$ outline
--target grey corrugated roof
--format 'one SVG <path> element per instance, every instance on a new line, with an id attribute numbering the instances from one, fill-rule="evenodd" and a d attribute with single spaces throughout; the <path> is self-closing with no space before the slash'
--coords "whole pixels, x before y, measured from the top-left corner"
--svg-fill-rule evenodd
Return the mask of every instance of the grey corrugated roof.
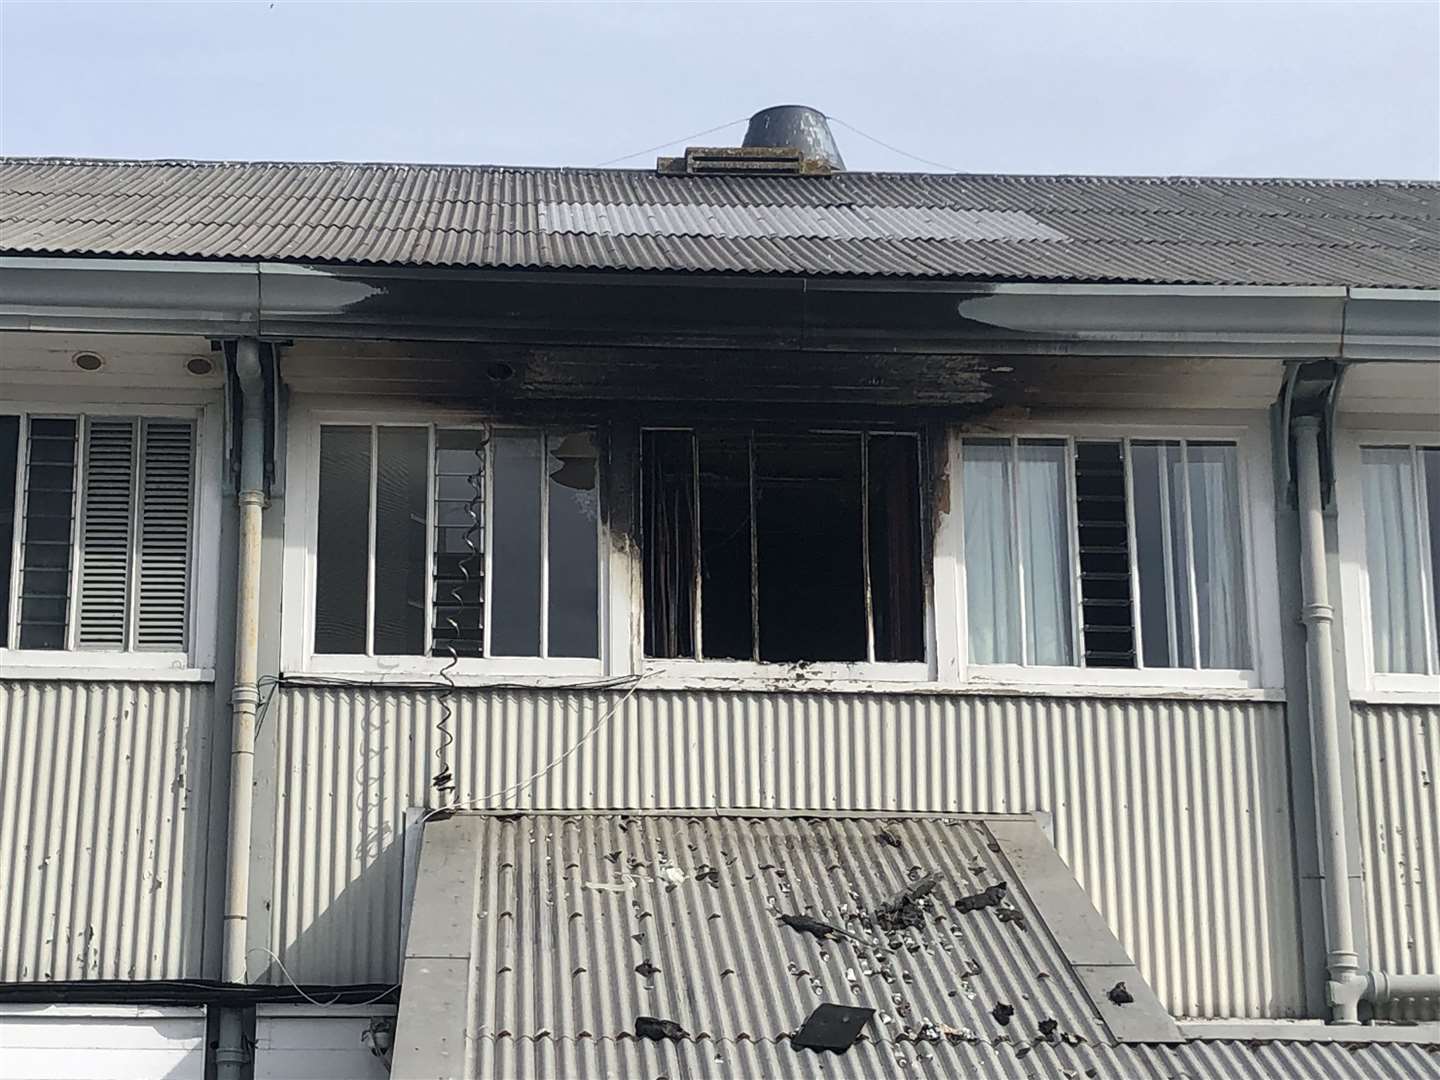
<path id="1" fill-rule="evenodd" d="M 392 164 L 120 161 L 0 158 L 0 252 L 256 260 L 439 267 L 700 272 L 1137 283 L 1431 287 L 1440 284 L 1440 184 L 1425 182 L 845 173 L 824 177 L 661 176 L 652 171 Z"/>
<path id="2" fill-rule="evenodd" d="M 1033 821 L 1015 818 L 630 816 L 604 813 L 567 816 L 464 814 L 426 825 L 407 945 L 394 1064 L 397 1075 L 530 1077 L 711 1078 L 1046 1077 L 1168 1080 L 1180 1076 L 1369 1078 L 1436 1075 L 1440 1057 L 1426 1046 L 1385 1043 L 1354 1052 L 1337 1043 L 1184 1041 Z M 788 1038 L 821 1001 L 876 1009 L 864 1037 L 842 1055 L 794 1049 Z M 877 907 L 923 874 L 943 879 L 922 909 L 919 927 L 883 933 L 874 918 Z M 853 935 L 825 942 L 781 923 L 781 913 L 807 914 Z M 674 1020 L 688 1033 L 682 1040 L 658 1042 L 634 1036 L 638 1016 Z M 1003 881 L 1009 886 L 1002 905 L 961 913 L 953 901 Z M 1135 1002 L 1113 1005 L 1104 991 L 1124 978 Z M 1015 1010 L 1007 1025 L 992 1012 L 1002 1002 Z"/>

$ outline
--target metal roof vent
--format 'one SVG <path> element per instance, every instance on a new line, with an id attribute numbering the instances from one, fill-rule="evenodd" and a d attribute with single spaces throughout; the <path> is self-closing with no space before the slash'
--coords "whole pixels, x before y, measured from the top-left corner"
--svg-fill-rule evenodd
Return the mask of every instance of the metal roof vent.
<path id="1" fill-rule="evenodd" d="M 752 116 L 741 147 L 687 147 L 684 157 L 663 157 L 658 159 L 657 171 L 663 174 L 686 175 L 826 175 L 846 168 L 823 112 L 806 106 L 786 105 L 763 109 Z"/>

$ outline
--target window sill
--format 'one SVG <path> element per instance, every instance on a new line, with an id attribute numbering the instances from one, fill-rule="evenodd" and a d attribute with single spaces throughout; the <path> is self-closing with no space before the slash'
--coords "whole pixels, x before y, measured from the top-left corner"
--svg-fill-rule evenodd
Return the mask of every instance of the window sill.
<path id="1" fill-rule="evenodd" d="M 1254 672 L 1206 671 L 1185 669 L 1160 672 L 1153 670 L 1062 668 L 1026 668 L 1015 666 L 977 666 L 970 669 L 966 684 L 969 689 L 1008 694 L 1071 697 L 1104 697 L 1284 701 L 1286 697 L 1284 687 L 1259 686 Z"/>
<path id="2" fill-rule="evenodd" d="M 216 680 L 214 668 L 204 668 L 134 664 L 104 664 L 12 662 L 0 654 L 0 681 L 137 682 L 212 683 Z"/>
<path id="3" fill-rule="evenodd" d="M 281 676 L 283 682 L 292 685 L 329 686 L 362 685 L 406 687 L 442 687 L 451 685 L 464 688 L 507 687 L 561 687 L 584 688 L 610 684 L 628 685 L 627 676 L 607 676 L 599 660 L 542 660 L 530 658 L 506 658 L 488 663 L 464 662 L 451 669 L 448 659 L 406 658 L 400 663 L 380 663 L 373 658 L 313 657 L 303 666 L 287 670 Z"/>
<path id="4" fill-rule="evenodd" d="M 1351 692 L 1351 701 L 1356 704 L 1383 706 L 1387 705 L 1440 707 L 1440 689 L 1435 688 L 1431 687 L 1381 687 Z"/>

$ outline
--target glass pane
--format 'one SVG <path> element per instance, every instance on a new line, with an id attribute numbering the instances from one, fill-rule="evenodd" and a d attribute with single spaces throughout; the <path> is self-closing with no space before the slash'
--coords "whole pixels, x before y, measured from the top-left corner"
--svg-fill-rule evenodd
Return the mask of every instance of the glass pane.
<path id="1" fill-rule="evenodd" d="M 1013 521 L 1010 513 L 1011 449 L 1008 441 L 966 440 L 963 445 L 964 552 L 970 662 L 979 664 L 1020 663 L 1019 602 Z"/>
<path id="2" fill-rule="evenodd" d="M 1136 442 L 1131 449 L 1133 504 L 1136 545 L 1135 555 L 1139 580 L 1142 646 L 1145 667 L 1193 666 L 1192 629 L 1188 572 L 1189 545 L 1184 524 L 1184 475 L 1180 443 Z"/>
<path id="3" fill-rule="evenodd" d="M 869 437 L 868 470 L 870 579 L 876 661 L 919 661 L 925 658 L 924 627 L 924 592 L 922 563 L 919 440 L 911 435 L 874 435 Z"/>
<path id="4" fill-rule="evenodd" d="M 1366 448 L 1362 450 L 1364 506 L 1372 640 L 1375 668 L 1377 672 L 1425 673 L 1424 591 L 1419 528 L 1415 510 L 1415 477 L 1412 454 L 1408 448 Z"/>
<path id="5" fill-rule="evenodd" d="M 750 443 L 748 435 L 703 435 L 699 436 L 701 553 L 703 584 L 701 596 L 703 655 L 708 658 L 753 660 L 752 605 L 752 547 L 750 471 Z"/>
<path id="6" fill-rule="evenodd" d="M 485 543 L 483 495 L 486 439 L 483 431 L 472 429 L 441 429 L 436 432 L 434 591 L 432 656 L 480 657 L 484 655 Z"/>
<path id="7" fill-rule="evenodd" d="M 424 618 L 426 558 L 426 519 L 428 434 L 424 428 L 380 427 L 377 432 L 376 520 L 374 590 L 375 601 L 374 654 L 420 656 L 424 650 Z"/>
<path id="8" fill-rule="evenodd" d="M 547 435 L 549 454 L 546 468 L 548 480 L 548 606 L 549 655 L 553 657 L 599 657 L 599 615 L 598 532 L 599 524 L 598 455 L 592 432 Z"/>
<path id="9" fill-rule="evenodd" d="M 1440 447 L 1428 447 L 1420 450 L 1426 490 L 1425 509 L 1429 541 L 1432 632 L 1431 671 L 1440 670 Z"/>
<path id="10" fill-rule="evenodd" d="M 492 598 L 491 639 L 493 656 L 539 656 L 541 640 L 541 534 L 540 530 L 541 434 L 512 432 L 494 435 L 493 517 Z"/>
<path id="11" fill-rule="evenodd" d="M 64 649 L 67 645 L 68 616 L 75 477 L 77 425 L 74 419 L 32 419 L 29 424 L 23 538 L 18 647 L 40 649 Z"/>
<path id="12" fill-rule="evenodd" d="M 695 533 L 694 436 L 690 431 L 646 431 L 642 433 L 642 531 L 645 655 L 658 658 L 694 658 Z"/>
<path id="13" fill-rule="evenodd" d="M 370 549 L 369 538 L 371 459 L 371 429 L 366 426 L 326 426 L 321 429 L 317 534 L 315 616 L 315 653 L 320 654 L 364 654 L 366 650 L 366 623 Z"/>
<path id="14" fill-rule="evenodd" d="M 1038 665 L 1073 665 L 1074 651 L 1069 510 L 1066 476 L 1066 447 L 1062 441 L 1024 441 L 1018 445 L 1018 462 L 1020 539 L 1024 555 L 1024 602 L 1027 663 Z"/>
<path id="15" fill-rule="evenodd" d="M 1199 635 L 1199 667 L 1215 669 L 1248 669 L 1250 659 L 1237 448 L 1230 444 L 1189 443 L 1187 447 L 1192 542 Z"/>
<path id="16" fill-rule="evenodd" d="M 0 648 L 9 647 L 10 607 L 12 559 L 16 512 L 15 500 L 19 459 L 19 416 L 0 414 Z"/>
<path id="17" fill-rule="evenodd" d="M 865 611 L 862 501 L 861 494 L 861 435 L 855 434 L 755 435 L 757 564 L 761 661 L 863 661 L 868 655 Z"/>

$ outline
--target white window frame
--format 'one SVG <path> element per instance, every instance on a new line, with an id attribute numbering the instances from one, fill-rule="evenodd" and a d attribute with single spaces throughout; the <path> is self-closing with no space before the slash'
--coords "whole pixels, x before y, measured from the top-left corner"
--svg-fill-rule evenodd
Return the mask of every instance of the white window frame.
<path id="1" fill-rule="evenodd" d="M 951 526 L 944 531 L 948 574 L 956 590 L 956 661 L 962 681 L 969 688 L 1023 691 L 1037 687 L 1073 688 L 1076 693 L 1183 690 L 1283 693 L 1283 664 L 1278 646 L 1280 629 L 1273 479 L 1268 418 L 1260 414 L 1250 423 L 1210 424 L 1179 413 L 1174 424 L 1157 425 L 1154 411 L 1142 414 L 1084 418 L 1036 419 L 998 425 L 960 425 L 951 431 Z M 1066 441 L 1070 466 L 1067 486 L 1073 520 L 1074 495 L 1073 466 L 1074 442 L 1087 440 L 1229 442 L 1236 443 L 1242 527 L 1242 561 L 1252 664 L 1249 669 L 1159 668 L 1088 668 L 1080 665 L 1084 650 L 1076 628 L 1077 663 L 1071 666 L 970 663 L 963 527 L 963 440 L 1010 439 Z M 1072 577 L 1072 622 L 1078 622 L 1081 593 L 1077 577 Z M 1072 537 L 1070 557 L 1073 575 L 1079 562 Z M 1136 602 L 1132 535 L 1132 611 Z M 1137 616 L 1134 625 L 1138 653 L 1140 632 Z"/>
<path id="2" fill-rule="evenodd" d="M 606 489 L 603 442 L 597 475 L 602 524 L 597 527 L 598 619 L 599 658 L 561 658 L 512 656 L 450 657 L 319 654 L 314 651 L 316 565 L 318 530 L 320 432 L 323 426 L 338 425 L 420 427 L 432 429 L 465 427 L 532 432 L 565 428 L 595 430 L 598 443 L 603 433 L 596 424 L 500 421 L 485 413 L 450 409 L 418 408 L 405 404 L 371 404 L 332 408 L 314 403 L 299 394 L 291 402 L 287 466 L 289 482 L 284 524 L 283 592 L 289 605 L 282 618 L 282 668 L 287 674 L 338 677 L 356 681 L 401 682 L 413 679 L 483 685 L 512 679 L 539 685 L 563 685 L 617 675 L 613 662 L 627 658 L 629 649 L 618 650 L 611 639 L 609 559 L 603 523 Z M 427 489 L 426 615 L 426 648 L 432 632 L 434 492 Z M 484 517 L 487 590 L 490 576 L 493 470 L 486 470 Z M 549 605 L 542 589 L 541 640 L 545 641 Z M 548 565 L 548 546 L 543 532 L 540 539 L 542 568 Z M 488 646 L 491 631 L 488 610 L 484 630 Z M 427 476 L 433 477 L 434 461 L 427 461 Z"/>
<path id="3" fill-rule="evenodd" d="M 934 500 L 927 481 L 928 442 L 932 435 L 924 424 L 878 428 L 859 423 L 852 426 L 797 425 L 780 429 L 758 424 L 752 429 L 790 434 L 903 435 L 917 438 L 919 474 L 917 478 L 922 525 L 923 637 L 926 658 L 919 661 L 820 661 L 774 662 L 704 658 L 655 658 L 644 656 L 643 628 L 637 646 L 648 685 L 683 688 L 767 689 L 772 687 L 835 683 L 850 686 L 874 683 L 915 686 L 932 684 L 938 676 L 935 605 L 935 593 L 925 560 L 934 554 L 926 549 L 923 532 Z M 728 429 L 694 425 L 640 424 L 641 433 L 648 431 L 675 430 L 701 434 Z M 643 626 L 643 573 L 637 572 L 635 603 Z M 865 574 L 867 593 L 870 586 L 868 559 Z M 862 483 L 862 497 L 868 499 L 868 485 Z M 637 460 L 636 482 L 641 483 Z M 873 648 L 873 640 L 868 640 L 867 651 Z M 867 626 L 867 640 L 874 628 Z"/>
<path id="4" fill-rule="evenodd" d="M 222 403 L 209 393 L 200 401 L 193 395 L 180 396 L 172 403 L 156 402 L 154 392 L 144 401 L 134 392 L 121 391 L 103 402 L 82 394 L 5 401 L 0 407 L 0 414 L 40 417 L 155 418 L 193 421 L 195 425 L 195 478 L 190 559 L 190 598 L 187 625 L 187 652 L 129 650 L 0 648 L 0 673 L 6 678 L 114 679 L 129 676 L 177 681 L 213 681 L 217 640 L 217 605 L 221 558 L 201 556 L 205 537 L 217 543 L 221 533 L 223 428 Z M 10 582 L 0 584 L 10 589 L 10 641 L 18 640 L 21 541 L 23 529 L 23 500 L 16 504 L 17 522 L 12 542 Z M 20 466 L 15 479 L 17 498 L 23 496 L 25 425 L 21 424 Z M 72 546 L 78 547 L 82 521 L 78 511 L 72 524 Z M 74 617 L 76 553 L 72 552 L 71 609 Z"/>
<path id="5" fill-rule="evenodd" d="M 1351 699 L 1374 703 L 1404 703 L 1440 705 L 1440 674 L 1379 672 L 1375 670 L 1369 574 L 1364 517 L 1362 448 L 1370 447 L 1440 447 L 1440 430 L 1404 430 L 1375 427 L 1342 427 L 1335 435 L 1335 499 L 1340 568 L 1342 611 L 1346 613 L 1344 639 L 1347 677 Z M 1423 521 L 1418 523 L 1422 537 L 1429 536 Z M 1437 632 L 1433 620 L 1430 632 Z"/>

